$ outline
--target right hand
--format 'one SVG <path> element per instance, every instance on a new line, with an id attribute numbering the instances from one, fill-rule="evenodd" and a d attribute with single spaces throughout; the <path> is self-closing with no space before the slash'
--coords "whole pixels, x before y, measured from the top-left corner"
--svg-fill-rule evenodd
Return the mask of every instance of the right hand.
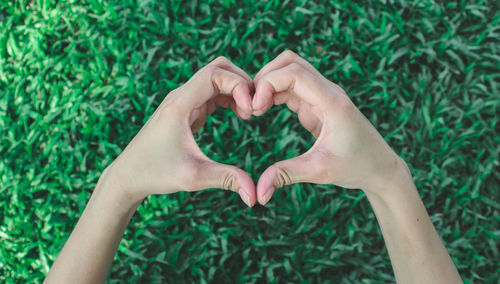
<path id="1" fill-rule="evenodd" d="M 314 145 L 305 153 L 297 157 L 275 163 L 264 171 L 257 184 L 257 197 L 260 204 L 264 205 L 269 201 L 275 189 L 290 184 L 304 182 L 320 184 L 333 184 L 347 188 L 356 188 L 371 192 L 383 190 L 385 182 L 401 169 L 407 166 L 389 146 L 373 126 L 356 107 L 342 88 L 326 79 L 308 62 L 291 51 L 285 51 L 262 68 L 254 78 L 254 83 L 256 90 L 253 100 L 253 115 L 262 115 L 273 105 L 286 104 L 290 110 L 297 112 L 300 123 L 317 139 Z"/>

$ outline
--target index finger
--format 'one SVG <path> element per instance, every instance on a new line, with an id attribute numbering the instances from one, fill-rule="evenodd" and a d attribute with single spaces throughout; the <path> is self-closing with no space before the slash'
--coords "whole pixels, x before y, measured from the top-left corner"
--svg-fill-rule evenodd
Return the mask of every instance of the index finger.
<path id="1" fill-rule="evenodd" d="M 307 61 L 303 58 L 294 52 L 290 50 L 286 50 L 281 53 L 274 59 L 261 68 L 254 78 L 254 82 L 258 82 L 261 77 L 269 72 L 282 68 L 292 63 L 296 63 L 302 65 L 305 69 L 318 76 L 322 76 L 322 74 Z"/>
<path id="2" fill-rule="evenodd" d="M 273 105 L 273 95 L 279 93 L 284 93 L 298 98 L 313 106 L 323 109 L 329 98 L 327 94 L 327 87 L 321 78 L 312 73 L 301 65 L 297 63 L 293 63 L 276 70 L 271 71 L 263 75 L 256 84 L 256 90 L 253 101 L 254 114 L 258 115 L 263 113 Z"/>
<path id="3" fill-rule="evenodd" d="M 186 111 L 190 111 L 199 107 L 219 95 L 232 96 L 237 106 L 246 116 L 250 116 L 252 111 L 250 88 L 248 79 L 245 78 L 238 74 L 219 67 L 215 65 L 207 65 L 195 74 L 186 84 L 179 88 L 178 92 L 183 94 L 178 96 L 182 102 L 179 106 Z"/>

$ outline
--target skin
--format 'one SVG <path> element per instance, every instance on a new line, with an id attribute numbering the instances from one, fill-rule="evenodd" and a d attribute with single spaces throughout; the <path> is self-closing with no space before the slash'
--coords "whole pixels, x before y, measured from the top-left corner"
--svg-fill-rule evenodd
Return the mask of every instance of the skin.
<path id="1" fill-rule="evenodd" d="M 286 51 L 262 68 L 253 80 L 256 90 L 253 100 L 253 115 L 261 115 L 273 105 L 286 104 L 289 109 L 297 113 L 301 123 L 317 140 L 310 150 L 300 156 L 273 164 L 262 173 L 257 185 L 257 196 L 260 204 L 265 205 L 271 197 L 275 189 L 290 184 L 304 182 L 320 184 L 333 184 L 347 188 L 363 190 L 376 214 L 391 260 L 398 283 L 463 283 L 455 266 L 438 235 L 419 196 L 406 163 L 390 148 L 383 138 L 352 102 L 342 88 L 324 78 L 312 65 L 291 51 Z"/>
<path id="2" fill-rule="evenodd" d="M 218 58 L 200 70 L 186 83 L 169 94 L 144 126 L 120 155 L 102 174 L 81 217 L 46 278 L 44 283 L 104 283 L 113 259 L 128 222 L 145 197 L 151 194 L 167 194 L 182 191 L 194 191 L 210 188 L 223 188 L 238 192 L 247 206 L 253 206 L 257 201 L 263 205 L 269 201 L 275 189 L 289 184 L 303 182 L 335 185 L 363 190 L 375 212 L 387 246 L 397 281 L 403 283 L 462 283 L 460 277 L 433 225 L 419 196 L 405 162 L 391 149 L 377 131 L 355 106 L 342 89 L 326 79 L 309 63 L 290 51 L 286 51 L 261 69 L 253 80 L 243 71 L 224 58 Z M 273 104 L 285 104 L 297 114 L 302 125 L 318 139 L 309 151 L 298 157 L 276 163 L 264 171 L 259 180 L 256 188 L 247 173 L 233 166 L 216 163 L 205 156 L 194 141 L 192 134 L 202 126 L 206 118 L 217 106 L 230 107 L 243 120 L 255 115 L 263 115 Z"/>
<path id="3" fill-rule="evenodd" d="M 245 203 L 250 207 L 256 203 L 255 187 L 253 181 L 247 173 L 239 168 L 214 162 L 204 155 L 194 140 L 192 133 L 201 127 L 205 121 L 206 116 L 213 112 L 217 106 L 230 107 L 242 119 L 249 119 L 252 113 L 251 98 L 253 91 L 253 82 L 248 75 L 225 58 L 220 57 L 201 69 L 185 84 L 168 94 L 164 100 L 139 132 L 114 162 L 103 172 L 89 201 L 75 228 L 52 267 L 44 283 L 104 283 L 113 259 L 125 229 L 135 211 L 146 196 L 153 194 L 168 194 L 180 191 L 196 191 L 209 188 L 222 188 L 238 192 Z"/>

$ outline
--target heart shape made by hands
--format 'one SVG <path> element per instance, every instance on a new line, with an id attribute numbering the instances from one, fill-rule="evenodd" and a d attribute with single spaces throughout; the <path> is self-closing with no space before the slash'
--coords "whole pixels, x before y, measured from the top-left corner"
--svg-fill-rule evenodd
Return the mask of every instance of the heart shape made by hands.
<path id="1" fill-rule="evenodd" d="M 306 71 L 322 76 L 309 63 L 290 51 L 286 51 L 274 60 L 263 67 L 254 78 L 249 89 L 253 98 L 252 104 L 254 117 L 262 115 L 274 105 L 286 104 L 289 109 L 298 114 L 299 122 L 317 139 L 322 129 L 322 110 L 315 105 L 313 100 L 304 99 L 293 87 L 293 71 L 301 72 Z M 267 168 L 260 177 L 256 189 L 257 201 L 263 205 L 268 202 L 276 188 L 298 182 L 310 182 L 321 181 L 313 171 L 319 167 L 312 158 L 316 156 L 314 151 L 322 148 L 315 145 L 306 153 L 294 158 L 276 163 Z M 206 116 L 212 113 L 219 106 L 226 108 L 230 107 L 237 116 L 243 119 L 250 119 L 239 106 L 243 104 L 238 100 L 246 100 L 245 96 L 235 95 L 231 97 L 221 95 L 217 96 L 200 111 L 194 111 L 191 120 L 193 133 L 202 127 L 206 120 Z M 279 74 L 281 81 L 276 81 L 283 90 L 275 90 L 274 81 L 269 81 L 268 76 L 276 76 L 277 72 L 291 72 L 283 78 L 283 74 Z M 221 66 L 233 64 L 227 59 L 221 58 L 217 60 L 222 62 Z M 244 195 L 242 196 L 246 203 L 250 203 Z M 305 91 L 301 89 L 297 91 Z"/>
<path id="2" fill-rule="evenodd" d="M 299 156 L 270 165 L 260 176 L 255 191 L 250 189 L 251 178 L 246 173 L 244 191 L 240 190 L 241 197 L 251 207 L 255 199 L 262 205 L 267 204 L 276 188 L 296 183 L 333 184 L 347 188 L 360 188 L 374 191 L 384 187 L 385 181 L 401 168 L 401 160 L 388 145 L 380 134 L 355 106 L 342 88 L 327 79 L 308 62 L 291 51 L 285 51 L 262 68 L 244 89 L 236 87 L 224 96 L 216 96 L 213 102 L 205 108 L 199 122 L 194 122 L 194 130 L 203 124 L 206 115 L 212 113 L 218 105 L 232 108 L 236 115 L 243 119 L 261 115 L 274 105 L 284 104 L 292 111 L 298 115 L 299 123 L 316 138 L 314 145 L 307 151 Z M 221 68 L 231 68 L 249 78 L 242 70 L 234 66 L 229 60 L 224 58 L 219 63 Z M 247 108 L 251 108 L 251 114 Z"/>

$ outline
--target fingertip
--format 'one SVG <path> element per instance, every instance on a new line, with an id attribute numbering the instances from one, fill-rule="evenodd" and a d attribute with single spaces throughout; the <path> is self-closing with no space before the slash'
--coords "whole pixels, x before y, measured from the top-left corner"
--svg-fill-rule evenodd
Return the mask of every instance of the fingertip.
<path id="1" fill-rule="evenodd" d="M 254 110 L 252 113 L 252 115 L 257 116 L 261 116 L 264 112 L 260 110 Z"/>
<path id="2" fill-rule="evenodd" d="M 263 205 L 267 204 L 271 198 L 275 190 L 273 186 L 270 186 L 269 188 L 265 190 L 261 197 L 259 201 L 260 204 Z"/>
<path id="3" fill-rule="evenodd" d="M 241 109 L 243 113 L 248 114 L 245 116 L 251 115 L 251 114 L 253 110 L 252 100 L 251 89 L 246 83 L 245 85 L 241 85 L 240 84 L 241 88 L 237 87 L 234 91 L 234 100 L 239 109 Z"/>
<path id="4" fill-rule="evenodd" d="M 243 201 L 248 207 L 252 207 L 253 205 L 251 201 L 250 197 L 246 191 L 242 189 L 240 189 L 239 192 L 240 196 Z"/>
<path id="5" fill-rule="evenodd" d="M 258 181 L 256 191 L 257 197 L 259 204 L 264 205 L 269 201 L 275 189 L 273 185 L 273 181 L 274 177 L 272 168 L 267 168 L 262 174 Z M 269 190 L 273 190 L 271 191 L 269 195 Z"/>
<path id="6" fill-rule="evenodd" d="M 237 192 L 239 193 L 241 198 L 245 204 L 249 207 L 253 207 L 257 201 L 255 190 L 255 188 L 252 188 L 248 187 L 246 188 L 239 188 L 241 189 Z"/>
<path id="7" fill-rule="evenodd" d="M 233 110 L 234 113 L 240 118 L 244 120 L 247 120 L 251 118 L 252 116 L 252 111 L 245 110 L 238 106 L 235 106 L 235 108 Z"/>
<path id="8" fill-rule="evenodd" d="M 252 99 L 252 109 L 255 113 L 255 109 L 256 110 L 258 109 L 257 105 L 258 107 L 258 99 L 259 101 L 257 90 L 256 91 Z"/>
<path id="9" fill-rule="evenodd" d="M 252 101 L 253 114 L 258 116 L 264 114 L 273 104 L 273 100 L 274 88 L 269 82 L 265 82 L 261 80 L 261 84 L 256 85 L 256 89 L 254 97 Z"/>
<path id="10" fill-rule="evenodd" d="M 266 86 L 264 86 L 260 84 L 256 84 L 255 80 L 254 82 L 255 86 L 255 91 L 254 96 L 252 100 L 252 104 L 253 110 L 257 110 L 262 107 L 263 101 L 264 90 L 262 89 Z"/>
<path id="11" fill-rule="evenodd" d="M 249 175 L 244 171 L 240 169 L 239 186 L 238 192 L 243 202 L 249 207 L 255 206 L 256 200 L 255 184 Z"/>
<path id="12" fill-rule="evenodd" d="M 251 108 L 250 110 L 246 109 L 241 109 L 240 111 L 241 117 L 242 119 L 247 120 L 251 118 L 252 116 L 253 111 Z"/>

